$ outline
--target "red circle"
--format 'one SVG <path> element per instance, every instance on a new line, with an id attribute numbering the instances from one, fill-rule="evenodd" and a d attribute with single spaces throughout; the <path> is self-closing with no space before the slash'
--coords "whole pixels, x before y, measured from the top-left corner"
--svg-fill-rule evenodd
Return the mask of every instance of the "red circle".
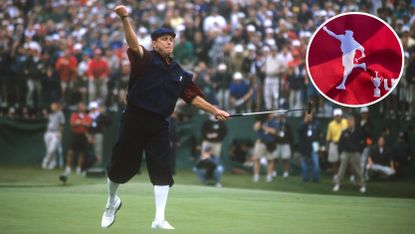
<path id="1" fill-rule="evenodd" d="M 330 19 L 320 26 L 311 39 L 307 51 L 307 56 L 306 60 L 308 73 L 313 84 L 320 93 L 331 101 L 343 106 L 354 107 L 368 106 L 377 102 L 384 98 L 391 92 L 396 85 L 392 89 L 392 78 L 397 84 L 402 74 L 404 61 L 402 45 L 396 34 L 390 27 L 390 26 L 378 18 L 369 14 L 353 12 L 339 15 Z M 342 83 L 345 69 L 348 65 L 343 66 L 343 53 L 341 47 L 341 41 L 330 35 L 322 27 L 326 27 L 336 35 L 345 35 L 347 30 L 352 31 L 354 40 L 360 44 L 364 49 L 365 57 L 357 61 L 355 59 L 359 58 L 362 54 L 359 50 L 355 50 L 354 64 L 365 64 L 366 70 L 362 69 L 363 65 L 359 67 L 354 67 L 351 72 L 347 77 L 344 90 L 336 88 Z M 375 88 L 373 78 L 378 77 L 384 78 L 378 87 L 379 97 L 375 93 Z M 349 60 L 345 57 L 345 61 L 349 61 L 352 54 L 349 54 Z M 386 81 L 386 88 L 390 88 L 389 90 L 385 89 L 385 79 Z"/>

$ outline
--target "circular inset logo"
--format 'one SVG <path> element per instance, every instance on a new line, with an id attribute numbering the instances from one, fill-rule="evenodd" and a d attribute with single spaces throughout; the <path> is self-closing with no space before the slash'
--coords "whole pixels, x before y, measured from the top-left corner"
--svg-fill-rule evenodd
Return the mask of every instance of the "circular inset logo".
<path id="1" fill-rule="evenodd" d="M 331 101 L 342 106 L 353 107 L 359 107 L 371 105 L 381 100 L 391 93 L 398 83 L 403 72 L 404 60 L 404 55 L 402 45 L 397 35 L 389 25 L 379 18 L 369 14 L 356 12 L 344 13 L 330 19 L 320 26 L 313 35 L 307 49 L 306 61 L 308 74 L 313 84 L 322 95 Z"/>

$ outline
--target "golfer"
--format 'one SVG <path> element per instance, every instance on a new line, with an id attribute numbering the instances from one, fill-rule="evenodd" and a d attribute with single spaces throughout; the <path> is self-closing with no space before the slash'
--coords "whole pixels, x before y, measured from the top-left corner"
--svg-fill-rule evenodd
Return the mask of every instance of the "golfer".
<path id="1" fill-rule="evenodd" d="M 175 34 L 171 29 L 159 28 L 151 34 L 153 51 L 148 51 L 140 45 L 136 35 L 129 21 L 127 8 L 120 4 L 114 10 L 122 20 L 126 40 L 129 47 L 127 51 L 131 66 L 131 70 L 128 87 L 127 106 L 122 115 L 118 139 L 113 148 L 111 160 L 107 168 L 109 193 L 101 224 L 102 228 L 108 228 L 114 223 L 116 213 L 121 207 L 121 201 L 117 194 L 118 185 L 127 182 L 134 176 L 140 166 L 143 152 L 145 152 L 147 168 L 151 182 L 154 186 L 156 212 L 154 220 L 150 226 L 154 229 L 174 229 L 165 219 L 165 210 L 169 189 L 174 183 L 171 170 L 169 155 L 170 147 L 167 117 L 173 112 L 176 102 L 179 97 L 195 106 L 212 114 L 219 120 L 225 120 L 229 117 L 228 113 L 217 108 L 205 101 L 201 91 L 192 80 L 192 74 L 188 73 L 172 59 L 173 45 Z"/>
<path id="2" fill-rule="evenodd" d="M 364 51 L 364 47 L 355 40 L 353 36 L 354 32 L 350 30 L 345 30 L 345 34 L 336 34 L 328 29 L 325 25 L 323 28 L 328 34 L 341 42 L 341 45 L 340 45 L 342 53 L 342 62 L 344 69 L 342 82 L 335 88 L 338 89 L 345 90 L 346 86 L 345 85 L 348 77 L 351 73 L 354 68 L 360 68 L 366 71 L 366 64 L 364 63 L 356 64 L 353 62 L 357 62 L 361 59 L 365 57 Z M 354 59 L 357 50 L 361 51 L 361 57 Z"/>

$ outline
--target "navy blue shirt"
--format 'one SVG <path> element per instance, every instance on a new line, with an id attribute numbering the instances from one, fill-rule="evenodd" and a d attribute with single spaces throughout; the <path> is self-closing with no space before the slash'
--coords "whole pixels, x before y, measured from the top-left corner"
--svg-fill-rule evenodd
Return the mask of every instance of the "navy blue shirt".
<path id="1" fill-rule="evenodd" d="M 263 129 L 261 127 L 259 131 L 257 131 L 257 135 L 258 137 L 262 142 L 271 143 L 276 141 L 275 135 L 274 135 L 270 133 L 265 133 Z M 267 120 L 261 125 L 264 125 L 270 128 L 272 128 L 277 129 L 278 125 L 277 121 L 273 118 L 269 120 Z"/>
<path id="2" fill-rule="evenodd" d="M 364 138 L 363 133 L 358 129 L 356 128 L 352 131 L 349 127 L 342 132 L 339 142 L 339 151 L 340 153 L 344 151 L 350 153 L 361 153 L 363 149 L 364 145 Z"/>
<path id="3" fill-rule="evenodd" d="M 180 97 L 190 104 L 196 96 L 203 96 L 202 91 L 196 86 L 192 80 L 193 76 L 191 73 L 187 72 L 178 64 L 172 58 L 170 64 L 155 51 L 149 51 L 143 48 L 143 55 L 142 57 L 135 51 L 128 49 L 127 53 L 131 64 L 131 70 L 128 88 L 127 104 L 140 108 L 162 115 L 166 117 L 170 116 L 174 109 L 178 98 Z"/>
<path id="4" fill-rule="evenodd" d="M 313 146 L 311 145 L 315 142 L 322 143 L 322 138 L 323 140 L 321 128 L 319 123 L 315 121 L 314 121 L 310 123 L 303 122 L 298 129 L 299 142 L 298 147 L 299 152 L 304 156 L 305 156 L 309 157 L 313 151 Z"/>

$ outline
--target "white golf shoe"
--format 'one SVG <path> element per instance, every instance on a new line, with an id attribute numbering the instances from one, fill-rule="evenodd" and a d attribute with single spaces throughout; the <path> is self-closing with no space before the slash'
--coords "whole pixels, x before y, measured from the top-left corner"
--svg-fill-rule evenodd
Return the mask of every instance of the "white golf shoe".
<path id="1" fill-rule="evenodd" d="M 259 180 L 259 175 L 254 175 L 252 179 L 253 181 L 254 182 L 258 182 Z"/>
<path id="2" fill-rule="evenodd" d="M 366 191 L 366 187 L 364 186 L 362 186 L 359 191 L 362 193 L 365 193 Z"/>
<path id="3" fill-rule="evenodd" d="M 162 221 L 154 220 L 151 225 L 151 228 L 154 229 L 160 229 L 173 230 L 176 229 L 172 226 L 165 220 Z"/>
<path id="4" fill-rule="evenodd" d="M 340 185 L 339 184 L 335 184 L 335 186 L 333 188 L 333 192 L 338 192 L 340 188 Z"/>
<path id="5" fill-rule="evenodd" d="M 117 211 L 121 208 L 122 204 L 122 203 L 119 197 L 117 196 L 114 203 L 112 204 L 107 204 L 104 212 L 102 218 L 101 223 L 101 227 L 104 228 L 109 228 L 115 221 Z"/>

